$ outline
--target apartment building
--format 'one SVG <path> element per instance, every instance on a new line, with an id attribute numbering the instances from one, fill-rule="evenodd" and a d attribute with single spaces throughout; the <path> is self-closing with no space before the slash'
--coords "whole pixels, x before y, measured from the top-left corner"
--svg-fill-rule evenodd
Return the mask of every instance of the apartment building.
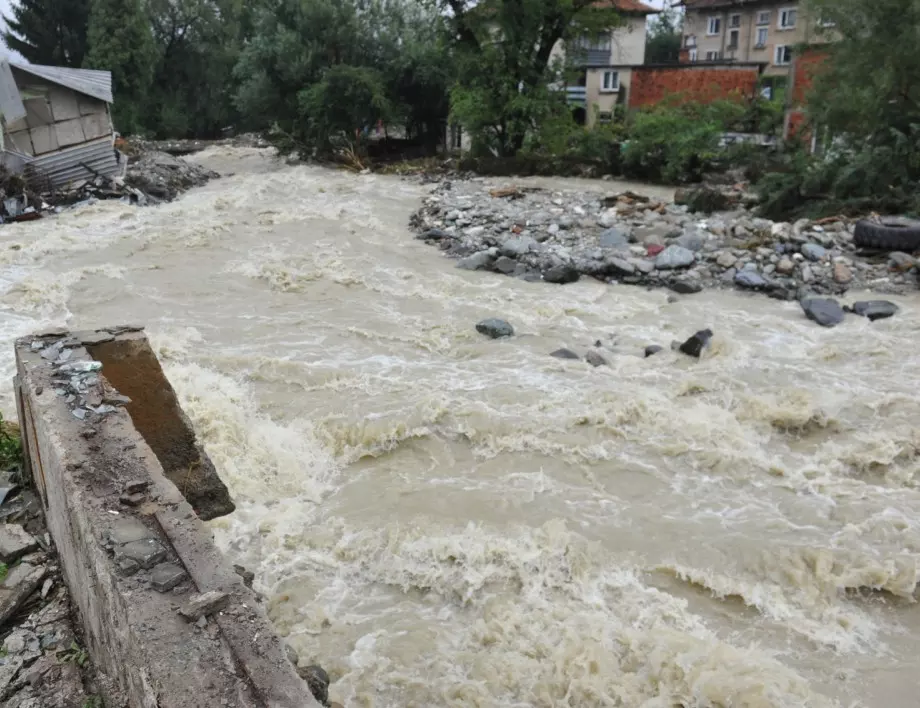
<path id="1" fill-rule="evenodd" d="M 647 16 L 658 11 L 638 0 L 598 0 L 597 6 L 617 9 L 621 21 L 618 25 L 597 37 L 576 39 L 566 44 L 559 42 L 553 50 L 552 59 L 564 61 L 568 67 L 567 98 L 577 122 L 591 125 L 597 120 L 607 122 L 611 120 L 616 105 L 626 103 L 634 67 L 644 64 L 645 56 Z"/>
<path id="2" fill-rule="evenodd" d="M 684 0 L 678 4 L 684 5 L 685 13 L 683 35 L 683 56 L 688 62 L 722 61 L 754 62 L 765 64 L 764 76 L 789 76 L 795 47 L 807 41 L 815 41 L 815 22 L 797 0 Z"/>

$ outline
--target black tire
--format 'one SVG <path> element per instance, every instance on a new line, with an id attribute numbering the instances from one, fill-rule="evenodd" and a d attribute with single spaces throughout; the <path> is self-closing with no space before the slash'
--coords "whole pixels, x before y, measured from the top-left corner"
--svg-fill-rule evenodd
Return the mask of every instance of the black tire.
<path id="1" fill-rule="evenodd" d="M 910 253 L 920 249 L 920 221 L 898 218 L 885 218 L 880 222 L 864 220 L 856 222 L 854 234 L 854 242 L 858 247 L 888 251 L 901 251 Z"/>

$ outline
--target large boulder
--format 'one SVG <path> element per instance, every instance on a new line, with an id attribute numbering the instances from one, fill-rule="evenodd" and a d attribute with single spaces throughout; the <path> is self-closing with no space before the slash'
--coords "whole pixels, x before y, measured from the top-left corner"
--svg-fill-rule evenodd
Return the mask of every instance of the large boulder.
<path id="1" fill-rule="evenodd" d="M 844 317 L 844 311 L 836 300 L 829 298 L 808 298 L 803 300 L 799 303 L 808 318 L 822 326 L 829 327 L 833 327 L 843 321 Z"/>
<path id="2" fill-rule="evenodd" d="M 709 347 L 713 334 L 712 329 L 705 329 L 697 332 L 678 347 L 679 351 L 692 357 L 699 358 L 703 350 Z"/>
<path id="3" fill-rule="evenodd" d="M 843 308 L 846 310 L 855 314 L 866 317 L 872 321 L 891 317 L 899 311 L 899 307 L 890 301 L 878 300 L 873 301 L 861 301 L 855 302 L 851 308 Z"/>
<path id="4" fill-rule="evenodd" d="M 481 270 L 490 267 L 494 259 L 493 254 L 488 250 L 483 250 L 461 259 L 457 263 L 457 267 L 466 270 Z"/>
<path id="5" fill-rule="evenodd" d="M 659 270 L 666 270 L 683 268 L 691 266 L 695 261 L 695 256 L 693 251 L 678 245 L 671 245 L 656 256 L 655 265 Z"/>
<path id="6" fill-rule="evenodd" d="M 501 254 L 511 258 L 517 258 L 529 252 L 537 247 L 537 241 L 533 238 L 529 236 L 522 236 L 507 239 L 501 244 L 500 249 Z"/>
<path id="7" fill-rule="evenodd" d="M 546 282 L 561 284 L 571 283 L 577 281 L 580 277 L 580 273 L 573 266 L 567 265 L 559 265 L 549 268 L 544 272 L 543 277 Z"/>
<path id="8" fill-rule="evenodd" d="M 609 248 L 621 250 L 629 249 L 629 235 L 627 231 L 614 227 L 603 230 L 599 236 L 599 245 L 604 248 Z"/>
<path id="9" fill-rule="evenodd" d="M 476 326 L 476 330 L 481 334 L 494 339 L 514 336 L 514 329 L 507 321 L 496 318 L 489 318 L 479 322 Z"/>

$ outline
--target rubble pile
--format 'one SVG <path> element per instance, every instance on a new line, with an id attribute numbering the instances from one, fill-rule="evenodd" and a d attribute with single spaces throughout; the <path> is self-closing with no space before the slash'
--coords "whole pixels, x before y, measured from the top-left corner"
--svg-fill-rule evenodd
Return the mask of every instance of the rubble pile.
<path id="1" fill-rule="evenodd" d="M 742 193 L 721 192 L 725 209 L 709 216 L 693 213 L 687 205 L 658 201 L 629 191 L 607 196 L 594 193 L 499 186 L 479 178 L 469 181 L 442 181 L 411 220 L 419 238 L 458 259 L 458 267 L 562 284 L 589 276 L 608 282 L 668 288 L 680 294 L 693 294 L 707 288 L 730 288 L 761 292 L 778 299 L 794 300 L 819 295 L 842 295 L 852 288 L 899 294 L 917 289 L 917 262 L 905 253 L 861 253 L 853 243 L 854 223 L 843 218 L 779 223 L 756 217 L 745 203 Z"/>

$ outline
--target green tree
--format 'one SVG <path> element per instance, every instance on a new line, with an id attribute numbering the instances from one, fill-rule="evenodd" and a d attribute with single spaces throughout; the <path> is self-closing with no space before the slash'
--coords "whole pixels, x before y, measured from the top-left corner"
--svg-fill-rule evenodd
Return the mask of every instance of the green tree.
<path id="1" fill-rule="evenodd" d="M 653 18 L 649 23 L 646 36 L 645 63 L 651 64 L 664 63 L 678 63 L 682 41 L 681 16 L 671 7 L 666 6 L 664 10 Z"/>
<path id="2" fill-rule="evenodd" d="M 11 7 L 11 14 L 3 17 L 7 28 L 2 35 L 8 47 L 33 63 L 73 67 L 81 66 L 86 53 L 89 10 L 89 0 L 20 0 Z"/>
<path id="3" fill-rule="evenodd" d="M 553 50 L 557 43 L 583 35 L 595 35 L 620 23 L 617 11 L 591 0 L 440 0 L 449 17 L 457 62 L 458 79 L 451 94 L 454 118 L 477 138 L 503 156 L 513 156 L 523 147 L 527 137 L 540 123 L 564 108 L 562 93 L 551 89 L 561 79 L 559 67 L 550 66 Z"/>
<path id="4" fill-rule="evenodd" d="M 86 68 L 106 69 L 112 72 L 115 101 L 113 111 L 116 128 L 127 135 L 142 130 L 147 104 L 146 97 L 151 84 L 154 67 L 155 50 L 149 22 L 139 0 L 92 0 L 88 29 L 89 51 L 85 61 Z"/>

